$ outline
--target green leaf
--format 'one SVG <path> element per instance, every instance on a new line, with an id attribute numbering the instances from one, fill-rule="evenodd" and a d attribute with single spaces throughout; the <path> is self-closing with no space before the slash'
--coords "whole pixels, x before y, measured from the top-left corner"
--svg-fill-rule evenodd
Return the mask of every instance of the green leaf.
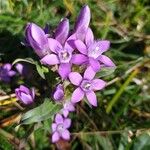
<path id="1" fill-rule="evenodd" d="M 133 145 L 131 149 L 132 150 L 150 150 L 150 135 L 145 133 L 146 134 L 143 134 L 136 138 L 134 142 L 133 141 Z"/>
<path id="2" fill-rule="evenodd" d="M 19 58 L 17 59 L 11 64 L 14 65 L 19 62 L 27 62 L 31 64 L 35 64 L 35 62 L 32 58 L 28 58 L 22 59 L 24 58 Z"/>
<path id="3" fill-rule="evenodd" d="M 47 70 L 49 69 L 43 66 L 37 62 L 35 63 L 36 67 L 36 68 L 40 76 L 44 79 L 45 79 L 45 73 L 48 73 L 49 70 Z"/>
<path id="4" fill-rule="evenodd" d="M 104 67 L 99 71 L 101 72 L 98 72 L 96 76 L 99 78 L 104 77 L 110 75 L 115 71 L 116 67 Z"/>
<path id="5" fill-rule="evenodd" d="M 44 120 L 46 120 L 53 117 L 60 109 L 60 105 L 56 104 L 54 104 L 48 99 L 47 98 L 44 102 L 44 103 L 37 107 L 27 112 L 23 115 L 21 120 L 21 124 L 31 124 L 36 122 L 40 122 Z"/>

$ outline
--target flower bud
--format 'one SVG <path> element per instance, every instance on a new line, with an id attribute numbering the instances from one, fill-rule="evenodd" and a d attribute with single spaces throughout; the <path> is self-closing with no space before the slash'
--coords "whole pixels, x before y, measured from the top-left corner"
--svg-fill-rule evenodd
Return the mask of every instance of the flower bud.
<path id="1" fill-rule="evenodd" d="M 89 26 L 91 16 L 90 9 L 88 5 L 85 5 L 81 10 L 79 15 L 76 21 L 76 23 L 74 29 L 78 39 L 84 40 L 86 32 Z"/>
<path id="2" fill-rule="evenodd" d="M 64 97 L 64 90 L 61 84 L 57 85 L 57 86 L 53 95 L 54 100 L 59 101 L 63 99 Z"/>
<path id="3" fill-rule="evenodd" d="M 29 45 L 33 48 L 35 52 L 39 57 L 43 57 L 48 53 L 50 52 L 48 44 L 48 40 L 47 36 L 42 28 L 41 28 L 35 24 L 33 23 L 29 23 L 26 28 L 25 34 L 26 36 L 26 40 L 28 44 L 29 42 Z"/>
<path id="4" fill-rule="evenodd" d="M 22 85 L 18 88 L 16 89 L 15 90 L 16 96 L 23 104 L 28 105 L 33 103 L 34 101 L 35 95 L 35 91 L 32 87 L 32 89 L 30 89 Z"/>
<path id="5" fill-rule="evenodd" d="M 68 36 L 69 32 L 69 20 L 66 18 L 64 18 L 59 24 L 55 32 L 55 39 L 61 43 L 63 45 L 65 42 Z"/>

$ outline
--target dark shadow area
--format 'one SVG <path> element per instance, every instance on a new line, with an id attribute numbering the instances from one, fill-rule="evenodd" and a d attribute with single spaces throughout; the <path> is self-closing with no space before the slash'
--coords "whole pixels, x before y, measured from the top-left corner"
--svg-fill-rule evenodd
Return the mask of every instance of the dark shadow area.
<path id="1" fill-rule="evenodd" d="M 14 60 L 18 58 L 22 58 L 33 57 L 34 55 L 34 53 L 32 49 L 28 48 L 27 48 L 20 43 L 23 41 L 23 38 L 19 38 L 23 36 L 19 35 L 14 35 L 10 32 L 6 30 L 0 33 L 0 51 L 1 57 L 0 55 L 2 62 L 10 62 L 10 63 L 14 61 Z"/>

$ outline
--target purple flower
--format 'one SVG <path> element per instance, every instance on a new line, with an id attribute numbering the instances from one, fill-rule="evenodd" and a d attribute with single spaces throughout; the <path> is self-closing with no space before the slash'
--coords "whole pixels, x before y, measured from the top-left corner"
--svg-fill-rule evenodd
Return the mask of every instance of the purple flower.
<path id="1" fill-rule="evenodd" d="M 75 45 L 79 52 L 81 53 L 79 57 L 78 55 L 80 54 L 76 54 L 76 62 L 74 59 L 74 63 L 77 64 L 78 64 L 78 59 L 80 59 L 81 55 L 87 56 L 84 59 L 85 63 L 92 67 L 94 71 L 98 72 L 102 65 L 109 67 L 114 67 L 115 65 L 107 56 L 103 55 L 102 54 L 102 53 L 107 51 L 108 50 L 110 46 L 110 42 L 107 40 L 94 40 L 94 38 L 92 30 L 89 27 L 88 29 L 85 36 L 85 45 L 83 41 L 79 40 L 79 39 L 75 41 Z"/>
<path id="2" fill-rule="evenodd" d="M 52 123 L 52 142 L 54 143 L 58 141 L 59 141 L 60 137 L 61 138 L 65 140 L 69 140 L 70 138 L 70 131 L 69 133 L 68 129 L 71 125 L 71 119 L 67 118 L 62 118 L 64 117 L 60 114 L 56 114 L 55 119 L 55 123 Z"/>
<path id="3" fill-rule="evenodd" d="M 95 73 L 91 67 L 89 67 L 85 70 L 83 78 L 79 73 L 75 72 L 71 72 L 69 75 L 69 78 L 72 84 L 76 85 L 77 87 L 73 93 L 71 99 L 72 102 L 75 103 L 76 103 L 82 100 L 86 94 L 86 97 L 90 104 L 94 106 L 97 106 L 97 99 L 95 94 L 94 91 L 100 90 L 104 88 L 106 84 L 106 82 L 100 79 L 94 79 Z"/>
<path id="4" fill-rule="evenodd" d="M 12 69 L 12 65 L 8 63 L 6 64 L 5 64 L 2 66 L 0 66 L 0 80 L 7 82 L 10 82 L 10 78 L 16 74 L 16 72 L 12 70 L 10 69 Z"/>
<path id="5" fill-rule="evenodd" d="M 63 100 L 64 96 L 64 90 L 62 85 L 60 84 L 58 85 L 57 86 L 53 95 L 54 100 L 59 101 Z"/>
<path id="6" fill-rule="evenodd" d="M 73 103 L 69 101 L 65 103 L 64 102 L 63 109 L 61 110 L 65 118 L 66 117 L 67 117 L 69 113 L 70 112 L 71 112 L 75 111 L 75 107 Z"/>
<path id="7" fill-rule="evenodd" d="M 72 54 L 74 50 L 74 42 L 73 42 L 75 39 L 74 35 L 72 35 L 67 39 L 69 31 L 69 22 L 66 18 L 62 20 L 58 26 L 57 31 L 56 29 L 55 38 L 57 39 L 50 38 L 48 39 L 49 43 L 50 51 L 51 49 L 52 53 L 47 55 L 43 58 L 41 59 L 41 63 L 48 65 L 57 65 L 59 64 L 58 72 L 62 78 L 62 79 L 66 79 L 71 71 L 71 67 L 73 62 L 72 58 L 73 60 L 74 55 Z M 77 62 L 79 63 L 83 63 L 82 59 Z"/>
<path id="8" fill-rule="evenodd" d="M 85 36 L 85 34 L 87 31 L 90 21 L 91 16 L 90 9 L 88 5 L 84 5 L 86 6 L 83 6 L 76 21 L 74 29 L 76 34 L 77 38 L 81 40 L 84 40 Z"/>
<path id="9" fill-rule="evenodd" d="M 44 31 L 44 30 L 35 24 L 33 23 L 28 23 L 27 28 L 26 26 L 25 36 L 26 34 L 26 38 L 27 44 L 28 42 L 30 46 L 34 49 L 36 54 L 40 57 L 44 57 L 46 54 L 50 53 L 48 42 L 48 36 Z"/>
<path id="10" fill-rule="evenodd" d="M 35 92 L 34 88 L 30 89 L 22 85 L 20 87 L 15 89 L 16 96 L 23 104 L 28 105 L 33 103 L 34 101 L 35 96 Z"/>

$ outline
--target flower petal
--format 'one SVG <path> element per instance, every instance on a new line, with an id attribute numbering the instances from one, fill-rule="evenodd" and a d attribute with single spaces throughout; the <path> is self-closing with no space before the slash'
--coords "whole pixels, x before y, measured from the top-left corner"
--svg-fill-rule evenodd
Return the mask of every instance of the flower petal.
<path id="1" fill-rule="evenodd" d="M 56 123 L 52 123 L 51 129 L 52 127 L 52 132 L 55 132 L 57 128 L 57 124 Z"/>
<path id="2" fill-rule="evenodd" d="M 69 80 L 70 78 L 71 83 L 78 86 L 81 82 L 82 81 L 82 77 L 79 73 L 75 72 L 71 72 L 69 75 Z"/>
<path id="3" fill-rule="evenodd" d="M 61 43 L 63 45 L 65 42 L 68 36 L 69 32 L 69 20 L 66 18 L 64 18 L 59 24 L 56 30 L 55 35 L 55 39 Z"/>
<path id="4" fill-rule="evenodd" d="M 85 44 L 80 40 L 76 40 L 74 43 L 76 47 L 79 51 L 80 53 L 81 51 L 81 53 L 86 55 L 87 53 L 87 49 Z"/>
<path id="5" fill-rule="evenodd" d="M 64 117 L 67 117 L 69 113 L 70 112 L 66 109 L 62 109 L 62 114 L 63 112 Z"/>
<path id="6" fill-rule="evenodd" d="M 71 52 L 75 51 L 73 50 L 76 49 L 76 47 L 74 43 L 74 40 L 68 40 L 65 42 L 64 49 Z"/>
<path id="7" fill-rule="evenodd" d="M 23 92 L 27 94 L 30 94 L 30 90 L 26 87 L 24 85 L 20 85 L 19 89 L 22 93 Z"/>
<path id="8" fill-rule="evenodd" d="M 84 40 L 85 35 L 90 22 L 91 15 L 90 12 L 90 7 L 89 9 L 88 5 L 85 5 L 81 10 L 79 15 L 75 24 L 75 27 L 74 28 L 77 35 L 78 39 Z"/>
<path id="9" fill-rule="evenodd" d="M 62 79 L 66 79 L 71 71 L 71 64 L 67 63 L 63 63 L 61 64 L 60 65 L 58 71 L 58 72 Z"/>
<path id="10" fill-rule="evenodd" d="M 94 42 L 94 36 L 92 31 L 91 28 L 88 28 L 85 38 L 85 42 L 88 47 Z"/>
<path id="11" fill-rule="evenodd" d="M 68 130 L 64 130 L 61 135 L 64 140 L 69 140 L 70 138 L 70 132 Z"/>
<path id="12" fill-rule="evenodd" d="M 90 65 L 85 71 L 84 74 L 84 78 L 90 80 L 92 80 L 94 77 L 96 73 L 95 72 Z"/>
<path id="13" fill-rule="evenodd" d="M 25 104 L 27 105 L 33 103 L 33 99 L 32 99 L 31 95 L 28 95 L 24 93 L 21 93 L 20 100 L 21 101 Z"/>
<path id="14" fill-rule="evenodd" d="M 90 65 L 96 73 L 97 72 L 100 70 L 100 64 L 98 60 L 91 58 L 89 60 Z"/>
<path id="15" fill-rule="evenodd" d="M 42 28 L 33 23 L 31 25 L 31 34 L 34 41 L 35 41 L 40 45 L 45 45 L 47 42 L 47 38 L 46 40 L 45 34 Z"/>
<path id="16" fill-rule="evenodd" d="M 75 107 L 73 103 L 69 101 L 70 102 L 65 103 L 64 105 L 64 109 L 66 109 L 70 111 L 75 111 Z"/>
<path id="17" fill-rule="evenodd" d="M 68 129 L 71 125 L 71 119 L 70 118 L 66 118 L 65 120 L 64 118 L 64 123 L 63 124 L 64 128 Z"/>
<path id="18" fill-rule="evenodd" d="M 52 136 L 52 142 L 54 143 L 58 141 L 59 141 L 60 137 L 59 133 L 58 132 L 54 132 Z"/>
<path id="19" fill-rule="evenodd" d="M 73 64 L 80 65 L 86 62 L 88 59 L 85 55 L 81 54 L 76 54 L 72 55 L 72 57 L 71 61 Z"/>
<path id="20" fill-rule="evenodd" d="M 95 91 L 103 89 L 106 85 L 106 82 L 100 79 L 94 79 L 92 82 L 92 87 Z"/>
<path id="21" fill-rule="evenodd" d="M 63 118 L 61 114 L 56 114 L 55 119 L 56 124 L 64 123 L 63 122 Z"/>
<path id="22" fill-rule="evenodd" d="M 110 41 L 106 40 L 99 40 L 98 42 L 97 40 L 97 45 L 99 48 L 101 52 L 102 53 L 108 50 L 110 46 Z"/>
<path id="23" fill-rule="evenodd" d="M 45 56 L 39 61 L 43 64 L 48 65 L 54 65 L 59 64 L 59 60 L 57 56 L 58 55 L 53 54 L 49 54 Z"/>
<path id="24" fill-rule="evenodd" d="M 82 100 L 84 96 L 84 92 L 80 89 L 80 87 L 76 89 L 73 93 L 71 99 L 72 103 L 76 103 Z"/>
<path id="25" fill-rule="evenodd" d="M 60 43 L 56 40 L 52 38 L 48 38 L 48 42 L 50 50 L 55 53 L 56 53 L 60 50 L 62 50 L 62 47 Z"/>
<path id="26" fill-rule="evenodd" d="M 92 90 L 91 92 L 87 92 L 86 95 L 87 98 L 90 104 L 96 107 L 97 105 L 97 99 L 95 94 Z"/>
<path id="27" fill-rule="evenodd" d="M 10 71 L 12 67 L 12 65 L 8 63 L 7 63 L 3 65 L 3 69 L 7 69 L 5 70 Z"/>
<path id="28" fill-rule="evenodd" d="M 101 55 L 98 59 L 100 62 L 109 67 L 115 67 L 115 65 L 110 58 L 104 55 Z"/>
<path id="29" fill-rule="evenodd" d="M 15 75 L 16 73 L 16 72 L 12 70 L 8 72 L 8 75 L 11 77 Z"/>

